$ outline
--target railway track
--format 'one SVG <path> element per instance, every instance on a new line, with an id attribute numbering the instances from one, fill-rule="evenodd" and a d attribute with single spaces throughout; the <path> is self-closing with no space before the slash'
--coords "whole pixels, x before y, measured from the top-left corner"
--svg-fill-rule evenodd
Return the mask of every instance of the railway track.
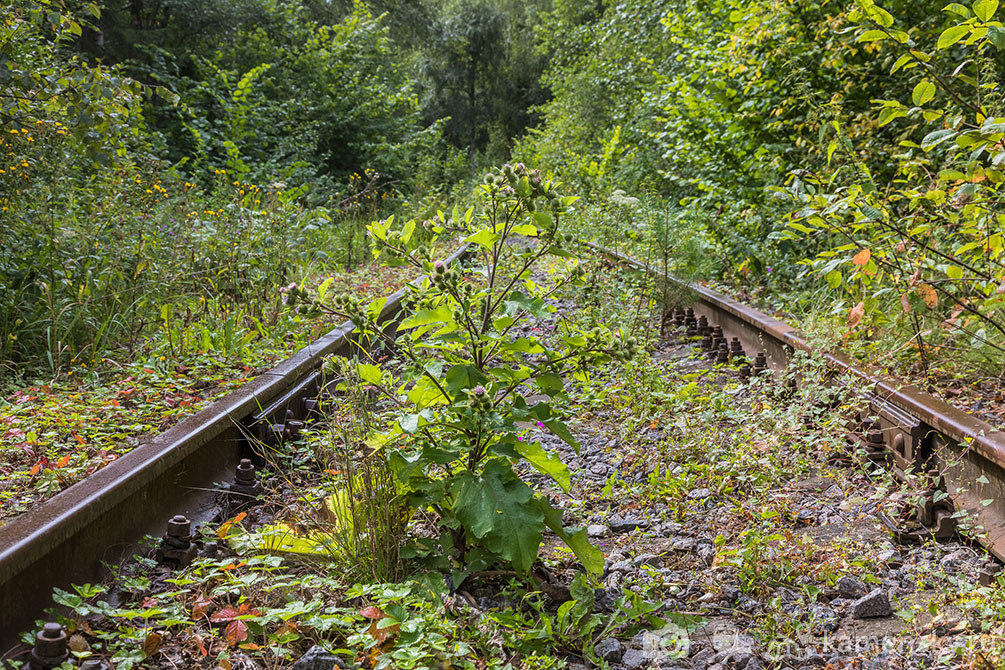
<path id="1" fill-rule="evenodd" d="M 1005 560 L 1005 433 L 989 424 L 904 381 L 878 373 L 840 353 L 819 352 L 835 375 L 850 376 L 869 388 L 869 410 L 854 429 L 864 438 L 866 450 L 872 460 L 889 463 L 902 478 L 908 471 L 925 476 L 930 486 L 916 517 L 922 528 L 909 534 L 899 529 L 888 518 L 883 521 L 903 541 L 920 540 L 930 536 L 942 539 L 953 535 L 963 510 L 974 516 L 984 531 L 977 539 L 999 560 Z M 727 340 L 737 338 L 745 352 L 764 352 L 767 366 L 775 368 L 785 367 L 795 351 L 815 352 L 814 347 L 793 327 L 712 290 L 669 275 L 665 278 L 690 295 L 689 313 L 676 309 L 677 326 L 685 328 L 691 314 L 696 322 L 703 319 L 709 331 L 718 324 Z M 659 270 L 619 252 L 588 242 L 588 248 L 633 269 L 654 276 L 663 275 Z M 706 332 L 696 325 L 690 333 L 702 337 Z"/>
<path id="2" fill-rule="evenodd" d="M 240 460 L 252 455 L 251 436 L 266 442 L 296 431 L 311 411 L 318 396 L 319 369 L 327 356 L 348 354 L 354 346 L 353 325 L 347 321 L 245 385 L 154 437 L 85 479 L 0 526 L 0 653 L 16 644 L 19 632 L 29 629 L 52 603 L 52 588 L 101 579 L 104 564 L 115 564 L 131 555 L 144 535 L 162 535 L 169 520 L 178 514 L 195 524 L 213 516 L 220 483 L 232 480 Z M 384 323 L 400 313 L 405 287 L 389 295 L 378 320 Z M 449 264 L 464 258 L 468 251 L 463 246 L 446 259 Z"/>
<path id="3" fill-rule="evenodd" d="M 251 454 L 251 436 L 266 442 L 294 433 L 312 411 L 319 391 L 319 369 L 326 356 L 347 353 L 354 344 L 351 323 L 337 328 L 241 388 L 148 441 L 85 480 L 0 527 L 0 641 L 6 650 L 51 604 L 52 588 L 101 578 L 102 562 L 113 563 L 130 554 L 144 535 L 160 535 L 174 514 L 183 514 L 189 522 L 206 521 L 215 511 L 219 482 L 232 479 L 239 461 Z M 956 510 L 973 510 L 986 531 L 982 541 L 997 558 L 1005 560 L 1005 433 L 901 381 L 874 373 L 840 354 L 825 353 L 824 357 L 835 372 L 853 375 L 872 387 L 869 412 L 876 420 L 862 427 L 870 455 L 891 465 L 899 471 L 937 472 L 927 502 L 918 518 L 928 526 L 922 534 L 941 536 L 954 533 Z M 747 352 L 763 351 L 765 366 L 784 367 L 795 351 L 813 351 L 809 343 L 794 328 L 706 288 L 668 277 L 691 294 L 690 312 L 676 311 L 678 325 L 700 336 L 699 321 L 703 316 L 707 327 L 720 326 L 724 339 L 734 339 Z M 655 269 L 615 251 L 589 243 L 591 250 L 641 272 L 656 273 Z M 404 288 L 389 297 L 380 316 L 385 321 L 400 312 Z M 452 262 L 465 257 L 464 247 L 447 259 Z"/>

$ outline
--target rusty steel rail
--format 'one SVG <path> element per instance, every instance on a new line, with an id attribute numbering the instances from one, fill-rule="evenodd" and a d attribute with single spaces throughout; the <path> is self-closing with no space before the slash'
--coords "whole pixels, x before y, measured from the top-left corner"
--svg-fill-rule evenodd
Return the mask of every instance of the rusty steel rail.
<path id="1" fill-rule="evenodd" d="M 708 288 L 667 274 L 666 279 L 688 292 L 694 312 L 721 326 L 730 337 L 738 337 L 746 351 L 764 351 L 771 367 L 784 367 L 795 351 L 819 354 L 834 372 L 858 378 L 870 389 L 869 400 L 872 413 L 879 420 L 874 433 L 877 445 L 886 449 L 899 475 L 908 470 L 917 473 L 938 472 L 944 480 L 945 489 L 958 510 L 965 510 L 974 516 L 984 531 L 977 538 L 997 558 L 1005 560 L 1005 433 L 991 425 L 902 380 L 878 372 L 838 352 L 818 352 L 796 328 Z M 584 243 L 593 251 L 650 275 L 663 275 L 660 270 L 614 250 L 589 242 Z M 943 517 L 928 509 L 925 523 L 934 523 Z"/>
<path id="2" fill-rule="evenodd" d="M 0 655 L 17 641 L 16 635 L 32 626 L 52 603 L 52 589 L 103 577 L 102 563 L 116 564 L 131 555 L 142 536 L 161 534 L 173 514 L 184 514 L 195 522 L 211 518 L 219 483 L 231 479 L 240 458 L 250 453 L 249 433 L 255 433 L 261 424 L 269 427 L 305 418 L 321 365 L 328 355 L 348 353 L 355 345 L 352 324 L 347 322 L 320 337 L 281 363 L 164 432 L 155 435 L 94 474 L 0 526 Z M 388 297 L 379 317 L 381 323 L 395 319 L 400 314 L 405 286 Z M 448 264 L 466 258 L 468 251 L 466 244 L 445 259 Z"/>

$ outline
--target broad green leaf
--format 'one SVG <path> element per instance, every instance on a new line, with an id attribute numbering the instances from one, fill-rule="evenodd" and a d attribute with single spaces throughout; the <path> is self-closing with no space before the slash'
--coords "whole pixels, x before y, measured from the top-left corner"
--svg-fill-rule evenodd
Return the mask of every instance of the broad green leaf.
<path id="1" fill-rule="evenodd" d="M 403 320 L 398 329 L 406 330 L 426 325 L 444 323 L 449 322 L 452 318 L 452 313 L 450 309 L 447 305 L 441 305 L 433 310 L 420 310 Z"/>
<path id="2" fill-rule="evenodd" d="M 876 29 L 872 29 L 864 32 L 858 37 L 857 41 L 861 43 L 879 41 L 887 38 L 888 36 L 886 32 Z"/>
<path id="3" fill-rule="evenodd" d="M 989 26 L 987 36 L 988 41 L 999 51 L 1005 50 L 1005 29 L 998 26 Z"/>
<path id="4" fill-rule="evenodd" d="M 920 107 L 925 104 L 933 98 L 936 92 L 936 86 L 927 79 L 922 79 L 914 88 L 912 98 L 915 105 Z"/>
<path id="5" fill-rule="evenodd" d="M 570 532 L 562 526 L 562 512 L 552 507 L 546 499 L 540 498 L 537 501 L 547 526 L 571 548 L 589 574 L 598 575 L 603 572 L 605 560 L 603 552 L 589 542 L 588 535 L 586 529 L 580 528 Z"/>
<path id="6" fill-rule="evenodd" d="M 940 50 L 946 49 L 952 46 L 969 35 L 971 28 L 967 25 L 958 25 L 949 28 L 942 32 L 937 42 L 937 48 Z"/>
<path id="7" fill-rule="evenodd" d="M 952 138 L 956 135 L 956 131 L 949 129 L 943 129 L 941 130 L 934 131 L 925 136 L 921 143 L 923 148 L 931 148 L 947 140 Z"/>
<path id="8" fill-rule="evenodd" d="M 531 213 L 531 218 L 538 227 L 546 229 L 550 229 L 554 227 L 554 220 L 551 214 L 546 212 L 536 212 Z"/>
<path id="9" fill-rule="evenodd" d="M 319 286 L 317 290 L 317 297 L 318 301 L 323 302 L 327 294 L 327 291 L 335 279 L 332 277 L 327 277 Z"/>
<path id="10" fill-rule="evenodd" d="M 505 351 L 530 354 L 541 353 L 545 351 L 544 347 L 538 342 L 529 338 L 521 337 L 514 341 L 503 344 L 500 348 Z"/>
<path id="11" fill-rule="evenodd" d="M 369 321 L 376 323 L 387 302 L 387 297 L 383 296 L 375 299 L 369 303 L 366 309 L 366 313 Z"/>
<path id="12" fill-rule="evenodd" d="M 489 461 L 480 476 L 467 473 L 458 476 L 453 487 L 454 500 L 453 511 L 465 529 L 482 542 L 489 550 L 510 562 L 517 571 L 526 573 L 536 561 L 544 527 L 544 514 L 530 487 L 516 476 L 508 462 L 497 458 Z"/>
<path id="13" fill-rule="evenodd" d="M 468 243 L 474 243 L 486 249 L 490 249 L 500 240 L 500 235 L 487 228 L 483 228 L 477 232 L 467 237 L 464 241 Z"/>
<path id="14" fill-rule="evenodd" d="M 379 365 L 367 363 L 359 363 L 357 366 L 357 371 L 361 380 L 366 383 L 373 384 L 378 384 L 381 382 L 382 374 L 382 370 Z"/>
<path id="15" fill-rule="evenodd" d="M 398 418 L 398 423 L 402 431 L 409 434 L 414 434 L 418 429 L 420 416 L 417 414 L 407 414 Z"/>
<path id="16" fill-rule="evenodd" d="M 564 390 L 564 385 L 560 376 L 553 373 L 536 375 L 535 381 L 540 390 L 544 393 L 550 396 L 561 394 Z"/>
<path id="17" fill-rule="evenodd" d="M 959 3 L 954 2 L 945 6 L 941 11 L 948 12 L 952 12 L 960 16 L 965 19 L 969 19 L 972 15 L 970 9 Z"/>
<path id="18" fill-rule="evenodd" d="M 409 244 L 416 228 L 416 223 L 414 219 L 412 219 L 405 223 L 402 229 L 401 234 L 401 239 L 404 244 Z"/>
<path id="19" fill-rule="evenodd" d="M 999 0 L 976 0 L 973 5 L 975 15 L 982 21 L 987 22 L 994 16 L 999 6 Z"/>
<path id="20" fill-rule="evenodd" d="M 951 279 L 956 280 L 960 279 L 965 275 L 961 267 L 951 265 L 947 267 L 946 272 L 947 276 Z"/>
<path id="21" fill-rule="evenodd" d="M 515 450 L 541 473 L 550 476 L 566 492 L 570 491 L 571 483 L 570 474 L 566 466 L 557 455 L 550 454 L 542 448 L 539 442 L 524 439 L 516 441 L 514 445 Z"/>
<path id="22" fill-rule="evenodd" d="M 890 13 L 876 5 L 870 0 L 860 0 L 858 4 L 863 14 L 876 23 L 884 28 L 888 28 L 893 25 L 893 18 Z"/>
<path id="23" fill-rule="evenodd" d="M 455 398 L 460 397 L 464 391 L 479 385 L 487 385 L 488 379 L 476 366 L 459 364 L 451 367 L 448 371 L 445 378 L 445 389 Z"/>
<path id="24" fill-rule="evenodd" d="M 843 276 L 841 272 L 837 270 L 832 270 L 825 275 L 825 280 L 829 286 L 833 289 L 840 287 L 843 281 Z"/>
<path id="25" fill-rule="evenodd" d="M 542 421 L 553 433 L 578 451 L 579 447 L 579 443 L 572 434 L 567 425 L 559 419 L 550 419 Z"/>
<path id="26" fill-rule="evenodd" d="M 435 383 L 427 376 L 423 375 L 417 379 L 413 387 L 409 392 L 407 397 L 410 402 L 420 409 L 431 406 L 448 403 L 451 398 L 445 398 Z"/>
<path id="27" fill-rule="evenodd" d="M 904 54 L 898 58 L 891 70 L 891 74 L 895 74 L 899 70 L 909 63 L 912 62 L 912 58 L 910 54 Z"/>

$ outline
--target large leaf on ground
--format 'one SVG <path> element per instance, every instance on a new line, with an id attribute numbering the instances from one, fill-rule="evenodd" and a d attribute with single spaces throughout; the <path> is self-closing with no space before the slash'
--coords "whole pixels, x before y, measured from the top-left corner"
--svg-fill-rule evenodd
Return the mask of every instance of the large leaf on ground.
<path id="1" fill-rule="evenodd" d="M 543 511 L 535 499 L 533 490 L 516 476 L 508 462 L 501 459 L 488 461 L 480 477 L 470 474 L 461 475 L 454 487 L 454 512 L 465 528 L 488 549 L 509 562 L 520 572 L 527 572 L 536 560 L 541 542 L 544 525 Z"/>
<path id="2" fill-rule="evenodd" d="M 539 498 L 534 501 L 539 505 L 546 525 L 570 547 L 588 572 L 598 575 L 603 572 L 605 560 L 602 551 L 589 542 L 587 530 L 583 528 L 568 530 L 562 526 L 562 512 L 551 506 L 547 499 Z"/>

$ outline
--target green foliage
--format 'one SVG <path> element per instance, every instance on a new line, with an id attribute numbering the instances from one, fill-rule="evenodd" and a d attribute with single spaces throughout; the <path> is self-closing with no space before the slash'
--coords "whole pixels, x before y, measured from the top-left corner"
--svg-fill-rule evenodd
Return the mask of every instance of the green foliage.
<path id="1" fill-rule="evenodd" d="M 825 247 L 807 266 L 854 306 L 847 312 L 848 327 L 865 332 L 886 328 L 911 333 L 908 345 L 926 369 L 930 358 L 944 348 L 961 349 L 972 362 L 994 365 L 1005 349 L 1005 274 L 1002 218 L 996 203 L 1005 177 L 998 166 L 1005 154 L 1000 147 L 1005 128 L 999 101 L 1001 49 L 1005 48 L 994 2 L 978 1 L 969 8 L 955 3 L 945 7 L 945 21 L 916 21 L 891 6 L 892 12 L 864 0 L 848 18 L 856 22 L 856 40 L 875 53 L 886 68 L 903 83 L 903 95 L 877 99 L 877 123 L 898 135 L 893 174 L 885 175 L 872 154 L 830 173 L 803 175 L 804 188 L 792 193 L 801 208 L 791 219 L 792 237 L 826 240 Z"/>
<path id="2" fill-rule="evenodd" d="M 313 196 L 320 200 L 331 187 L 346 186 L 352 174 L 371 169 L 384 176 L 383 181 L 412 181 L 407 167 L 436 136 L 436 125 L 425 133 L 418 124 L 418 106 L 402 68 L 394 59 L 386 27 L 360 4 L 340 22 L 326 26 L 311 22 L 300 3 L 282 2 L 269 9 L 260 24 L 241 28 L 236 37 L 203 53 L 152 51 L 155 58 L 145 67 L 146 75 L 177 94 L 179 103 L 158 105 L 151 122 L 171 160 L 195 159 L 190 169 L 197 172 L 206 167 L 225 167 L 241 176 L 259 180 L 282 179 L 293 185 L 309 184 L 323 189 Z"/>
<path id="3" fill-rule="evenodd" d="M 428 122 L 442 118 L 447 119 L 444 129 L 445 137 L 452 145 L 466 150 L 470 171 L 476 170 L 481 154 L 491 161 L 504 160 L 509 154 L 511 141 L 537 120 L 533 108 L 546 100 L 546 93 L 539 79 L 546 60 L 544 53 L 535 48 L 533 28 L 546 2 L 505 2 L 498 0 L 462 0 L 452 2 L 430 3 L 428 34 L 418 48 L 418 84 L 424 116 Z"/>
<path id="4" fill-rule="evenodd" d="M 581 279 L 575 262 L 553 288 L 542 286 L 531 276 L 537 262 L 547 255 L 570 256 L 560 222 L 575 198 L 558 195 L 555 185 L 520 165 L 488 174 L 478 192 L 484 207 L 420 223 L 412 219 L 397 228 L 393 221 L 377 222 L 368 228 L 376 256 L 390 263 L 410 263 L 431 273 L 409 290 L 409 310 L 399 326 L 394 348 L 405 361 L 401 387 L 386 390 L 402 408 L 392 428 L 375 435 L 369 444 L 383 448 L 413 507 L 435 511 L 440 532 L 440 553 L 418 539 L 411 552 L 429 558 L 430 567 L 454 571 L 457 584 L 471 571 L 504 561 L 525 574 L 533 564 L 546 526 L 569 544 L 589 571 L 599 572 L 603 557 L 588 543 L 584 529 L 565 530 L 560 513 L 515 474 L 513 464 L 523 460 L 567 490 L 570 476 L 560 460 L 526 437 L 522 424 L 535 423 L 574 445 L 571 433 L 545 400 L 526 401 L 522 388 L 552 399 L 564 397 L 563 377 L 611 358 L 630 356 L 636 349 L 635 339 L 597 330 L 556 334 L 553 340 L 530 334 L 516 337 L 520 325 L 529 318 L 545 319 L 554 309 L 545 300 L 560 285 Z M 380 305 L 365 310 L 352 299 L 337 296 L 330 304 L 294 289 L 290 303 L 305 315 L 329 310 L 349 317 L 371 337 L 379 337 L 383 329 L 374 320 Z M 462 233 L 479 262 L 474 269 L 462 270 L 429 260 L 428 239 L 449 232 Z M 383 381 L 383 374 L 369 362 L 362 377 Z"/>

